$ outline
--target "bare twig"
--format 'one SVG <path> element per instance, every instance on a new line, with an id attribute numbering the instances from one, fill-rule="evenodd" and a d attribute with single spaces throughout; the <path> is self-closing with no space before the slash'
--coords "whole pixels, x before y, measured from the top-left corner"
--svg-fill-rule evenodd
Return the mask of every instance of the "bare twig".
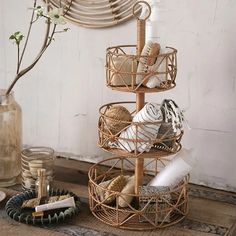
<path id="1" fill-rule="evenodd" d="M 17 44 L 17 74 L 19 72 L 20 66 L 20 46 L 18 42 Z"/>
<path id="2" fill-rule="evenodd" d="M 23 57 L 28 43 L 29 37 L 30 35 L 33 22 L 34 16 L 35 11 L 34 10 L 36 6 L 37 2 L 37 0 L 34 0 L 33 8 L 31 18 L 30 23 L 27 34 L 24 46 L 22 52 L 22 54 L 21 54 L 19 63 L 17 73 L 19 72 L 20 66 L 22 62 Z"/>
<path id="3" fill-rule="evenodd" d="M 49 36 L 49 40 L 46 46 L 46 48 L 50 45 L 53 39 L 53 37 L 56 31 L 56 25 L 55 23 L 50 37 Z"/>

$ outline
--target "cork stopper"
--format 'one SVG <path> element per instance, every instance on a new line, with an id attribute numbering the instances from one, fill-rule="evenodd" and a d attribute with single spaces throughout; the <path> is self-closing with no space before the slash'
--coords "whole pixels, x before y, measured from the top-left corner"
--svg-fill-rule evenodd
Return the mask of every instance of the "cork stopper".
<path id="1" fill-rule="evenodd" d="M 43 198 L 41 197 L 47 196 L 47 191 L 46 176 L 46 169 L 39 169 L 37 170 L 38 176 L 38 187 L 37 185 L 38 189 L 37 190 L 38 194 L 38 198 Z"/>
<path id="2" fill-rule="evenodd" d="M 38 175 L 38 179 L 40 177 L 42 177 L 46 176 L 46 169 L 38 169 L 37 171 Z"/>

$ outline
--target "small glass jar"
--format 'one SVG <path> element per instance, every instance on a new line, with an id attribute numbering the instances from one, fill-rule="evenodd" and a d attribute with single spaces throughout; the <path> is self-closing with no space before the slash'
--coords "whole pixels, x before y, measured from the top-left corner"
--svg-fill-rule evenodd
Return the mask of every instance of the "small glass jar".
<path id="1" fill-rule="evenodd" d="M 21 109 L 17 102 L 15 101 L 13 92 L 6 96 L 6 90 L 0 90 L 0 187 L 5 187 L 14 185 L 17 181 L 17 177 L 19 176 L 21 167 L 20 156 L 21 149 L 22 145 L 22 116 Z"/>
<path id="2" fill-rule="evenodd" d="M 22 176 L 22 186 L 23 190 L 35 190 L 35 181 L 37 180 L 38 176 L 38 170 L 41 169 L 45 169 L 45 175 L 48 182 L 51 183 L 54 177 L 54 160 L 55 158 L 53 149 L 48 147 L 29 147 L 31 148 L 24 149 L 21 153 Z"/>

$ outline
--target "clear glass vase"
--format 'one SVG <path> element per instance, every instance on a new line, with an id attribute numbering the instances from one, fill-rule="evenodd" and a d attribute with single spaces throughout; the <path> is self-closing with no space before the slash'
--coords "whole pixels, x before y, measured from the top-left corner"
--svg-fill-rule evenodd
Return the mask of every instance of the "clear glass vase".
<path id="1" fill-rule="evenodd" d="M 0 90 L 0 187 L 4 187 L 11 186 L 16 184 L 17 178 L 21 171 L 21 162 L 20 155 L 22 143 L 22 116 L 21 109 L 17 102 L 15 101 L 13 92 L 8 95 L 4 94 L 7 92 L 4 90 Z"/>

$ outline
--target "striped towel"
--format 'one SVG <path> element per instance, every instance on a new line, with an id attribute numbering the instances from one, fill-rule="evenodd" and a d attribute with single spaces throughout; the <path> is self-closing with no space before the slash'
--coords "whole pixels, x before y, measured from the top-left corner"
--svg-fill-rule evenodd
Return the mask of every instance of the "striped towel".
<path id="1" fill-rule="evenodd" d="M 149 152 L 154 143 L 158 133 L 161 123 L 163 119 L 161 110 L 160 108 L 157 104 L 153 103 L 147 103 L 133 118 L 133 122 L 137 124 L 138 125 L 132 125 L 130 126 L 125 130 L 121 132 L 119 140 L 117 142 L 116 146 L 126 151 L 131 152 L 135 150 L 137 144 L 137 151 L 142 153 L 143 152 Z M 137 140 L 143 140 L 139 142 L 135 142 L 131 140 L 136 139 L 136 132 L 137 134 Z M 147 122 L 148 123 L 143 123 L 143 122 Z"/>
<path id="2" fill-rule="evenodd" d="M 183 114 L 181 110 L 178 106 L 173 100 L 169 99 L 164 99 L 161 105 L 161 109 L 163 116 L 163 121 L 167 123 L 171 123 L 173 131 L 173 132 L 177 132 L 179 130 L 183 130 L 184 115 Z"/>

